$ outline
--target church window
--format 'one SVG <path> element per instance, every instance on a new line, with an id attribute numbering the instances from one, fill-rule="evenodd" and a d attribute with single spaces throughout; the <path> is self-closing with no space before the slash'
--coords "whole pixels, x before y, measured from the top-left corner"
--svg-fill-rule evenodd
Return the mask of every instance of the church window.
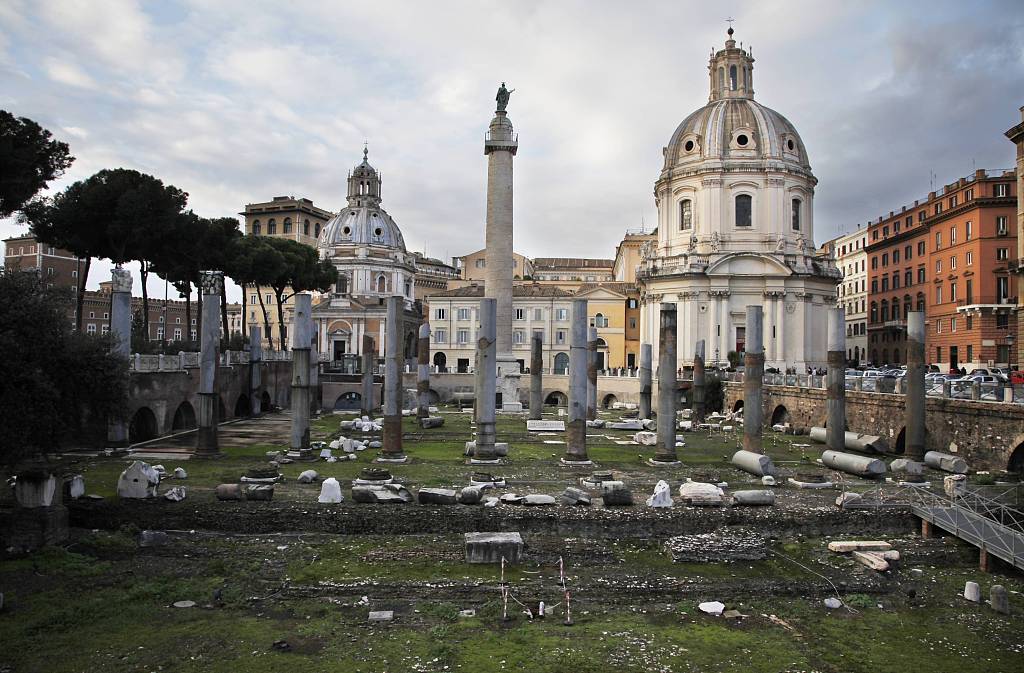
<path id="1" fill-rule="evenodd" d="M 277 232 L 276 223 L 275 219 L 272 218 L 267 221 L 267 235 L 275 235 Z"/>
<path id="2" fill-rule="evenodd" d="M 795 144 L 793 140 L 789 139 L 787 142 L 787 146 L 788 150 L 792 152 L 795 148 Z"/>
<path id="3" fill-rule="evenodd" d="M 745 134 L 739 134 L 736 139 L 737 144 L 742 147 L 744 147 L 748 144 L 749 140 L 748 136 Z"/>
<path id="4" fill-rule="evenodd" d="M 347 226 L 345 226 L 342 230 L 343 235 L 346 236 L 350 236 L 351 234 L 351 227 Z"/>
<path id="5" fill-rule="evenodd" d="M 693 140 L 687 140 L 684 145 L 684 148 L 686 152 L 691 152 L 695 149 L 695 144 Z"/>
<path id="6" fill-rule="evenodd" d="M 680 230 L 687 230 L 692 229 L 693 224 L 692 219 L 692 201 L 689 199 L 685 199 L 680 202 Z"/>
<path id="7" fill-rule="evenodd" d="M 307 219 L 304 220 L 303 229 L 303 234 L 307 236 L 310 234 L 310 221 Z"/>
<path id="8" fill-rule="evenodd" d="M 254 220 L 252 224 L 252 234 L 257 236 L 261 234 L 261 224 L 259 220 Z"/>
<path id="9" fill-rule="evenodd" d="M 730 90 L 735 91 L 737 88 L 737 69 L 735 65 L 731 65 L 729 70 L 730 84 Z"/>
<path id="10" fill-rule="evenodd" d="M 718 71 L 719 75 L 719 89 L 724 91 L 725 85 L 725 71 L 723 67 L 719 67 Z"/>
<path id="11" fill-rule="evenodd" d="M 386 292 L 387 288 L 387 282 L 385 276 L 382 275 L 377 278 L 377 292 L 382 293 Z"/>
<path id="12" fill-rule="evenodd" d="M 319 237 L 321 231 L 321 227 L 320 223 L 316 223 L 314 229 L 316 238 L 317 237 Z"/>
<path id="13" fill-rule="evenodd" d="M 735 197 L 735 226 L 740 227 L 748 227 L 752 226 L 752 196 L 745 194 L 740 194 Z"/>
<path id="14" fill-rule="evenodd" d="M 374 236 L 378 238 L 381 238 L 383 234 L 383 229 L 379 227 L 374 230 Z"/>
<path id="15" fill-rule="evenodd" d="M 283 221 L 283 233 L 286 234 L 292 233 L 292 222 L 291 218 L 286 217 Z"/>
<path id="16" fill-rule="evenodd" d="M 801 200 L 796 198 L 792 200 L 792 229 L 795 231 L 800 231 L 801 227 Z"/>

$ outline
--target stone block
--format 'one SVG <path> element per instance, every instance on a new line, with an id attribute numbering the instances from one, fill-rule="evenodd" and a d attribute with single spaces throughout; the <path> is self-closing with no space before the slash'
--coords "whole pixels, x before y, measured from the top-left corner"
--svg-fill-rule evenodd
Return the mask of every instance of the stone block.
<path id="1" fill-rule="evenodd" d="M 924 460 L 925 464 L 931 468 L 956 474 L 966 474 L 969 468 L 967 462 L 961 457 L 945 453 L 934 451 L 925 452 Z"/>
<path id="2" fill-rule="evenodd" d="M 890 543 L 883 541 L 833 541 L 828 544 L 828 550 L 835 553 L 847 553 L 855 551 L 887 551 L 893 548 Z"/>
<path id="3" fill-rule="evenodd" d="M 657 433 L 646 431 L 636 432 L 633 438 L 638 444 L 646 446 L 655 446 L 657 443 Z"/>
<path id="4" fill-rule="evenodd" d="M 453 505 L 458 503 L 458 497 L 456 491 L 448 489 L 434 488 L 423 488 L 418 491 L 417 497 L 419 504 Z"/>
<path id="5" fill-rule="evenodd" d="M 85 481 L 83 476 L 79 474 L 73 476 L 64 483 L 64 494 L 67 500 L 75 500 L 80 498 L 85 495 Z"/>
<path id="6" fill-rule="evenodd" d="M 336 478 L 330 477 L 323 481 L 320 494 L 318 497 L 318 502 L 323 503 L 341 503 L 344 499 L 342 495 L 340 485 Z"/>
<path id="7" fill-rule="evenodd" d="M 253 501 L 271 501 L 274 494 L 274 485 L 251 485 L 246 488 L 246 499 Z"/>
<path id="8" fill-rule="evenodd" d="M 915 476 L 920 476 L 924 474 L 925 463 L 923 463 L 903 458 L 899 458 L 892 461 L 889 466 L 890 470 L 895 473 L 900 473 Z"/>
<path id="9" fill-rule="evenodd" d="M 533 494 L 524 496 L 521 503 L 526 506 L 548 506 L 557 505 L 557 501 L 553 496 L 541 494 Z"/>
<path id="10" fill-rule="evenodd" d="M 431 417 L 421 418 L 419 422 L 422 429 L 429 429 L 442 427 L 444 424 L 444 417 Z"/>
<path id="11" fill-rule="evenodd" d="M 527 431 L 565 431 L 565 421 L 549 420 L 527 420 Z"/>
<path id="12" fill-rule="evenodd" d="M 1005 587 L 1001 585 L 993 585 L 990 590 L 990 604 L 992 609 L 998 613 L 1006 615 L 1010 614 L 1009 600 L 1008 593 Z"/>
<path id="13" fill-rule="evenodd" d="M 352 487 L 352 496 L 354 502 L 366 504 L 402 504 L 414 502 L 413 494 L 401 484 L 385 484 L 383 485 L 357 485 Z"/>
<path id="14" fill-rule="evenodd" d="M 567 487 L 562 495 L 562 500 L 564 504 L 569 505 L 587 506 L 591 505 L 591 496 L 585 491 L 581 489 L 573 487 Z"/>
<path id="15" fill-rule="evenodd" d="M 137 499 L 156 498 L 161 475 L 154 468 L 141 461 L 135 461 L 121 473 L 118 480 L 117 489 L 118 496 L 122 498 Z"/>
<path id="16" fill-rule="evenodd" d="M 215 491 L 215 495 L 218 500 L 225 501 L 239 501 L 243 499 L 243 494 L 241 486 L 238 484 L 221 484 L 216 487 Z"/>
<path id="17" fill-rule="evenodd" d="M 57 490 L 58 483 L 56 477 L 46 472 L 33 470 L 20 473 L 17 477 L 15 484 L 15 498 L 20 507 L 28 509 L 48 507 L 59 503 L 59 494 Z"/>
<path id="18" fill-rule="evenodd" d="M 372 611 L 369 614 L 368 621 L 374 623 L 391 622 L 394 618 L 394 611 Z"/>
<path id="19" fill-rule="evenodd" d="M 768 490 L 740 490 L 732 492 L 732 503 L 736 506 L 771 506 L 775 504 L 775 492 Z"/>
<path id="20" fill-rule="evenodd" d="M 852 556 L 854 560 L 873 570 L 881 572 L 888 570 L 890 566 L 888 561 L 884 559 L 880 552 L 866 551 L 853 551 Z"/>
<path id="21" fill-rule="evenodd" d="M 466 563 L 479 564 L 487 564 L 500 563 L 503 557 L 508 564 L 515 564 L 520 561 L 523 549 L 523 541 L 521 535 L 517 532 L 473 532 L 464 534 Z"/>
<path id="22" fill-rule="evenodd" d="M 634 505 L 632 493 L 623 481 L 605 481 L 601 483 L 602 495 L 602 499 L 604 506 L 608 507 L 617 506 L 630 506 Z"/>
<path id="23" fill-rule="evenodd" d="M 143 530 L 139 535 L 139 547 L 153 547 L 167 545 L 170 541 L 170 537 L 166 532 L 153 530 Z"/>
<path id="24" fill-rule="evenodd" d="M 465 505 L 475 505 L 480 504 L 483 496 L 483 489 L 476 486 L 467 486 L 460 490 L 457 498 L 459 503 Z"/>
<path id="25" fill-rule="evenodd" d="M 312 483 L 316 481 L 318 477 L 318 473 L 314 470 L 306 470 L 301 472 L 297 479 L 298 483 L 303 484 L 308 484 Z"/>
<path id="26" fill-rule="evenodd" d="M 678 490 L 680 498 L 688 505 L 704 507 L 713 506 L 725 506 L 724 494 L 721 488 L 714 484 L 708 483 L 688 481 L 680 485 Z"/>
<path id="27" fill-rule="evenodd" d="M 964 598 L 972 602 L 979 603 L 981 602 L 980 586 L 977 582 L 970 581 L 966 582 L 963 594 Z"/>

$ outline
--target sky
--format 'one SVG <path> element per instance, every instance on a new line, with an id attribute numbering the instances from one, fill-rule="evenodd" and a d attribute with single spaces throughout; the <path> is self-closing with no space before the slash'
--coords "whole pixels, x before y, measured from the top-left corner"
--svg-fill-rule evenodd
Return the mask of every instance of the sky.
<path id="1" fill-rule="evenodd" d="M 662 151 L 681 119 L 708 102 L 708 53 L 723 47 L 728 18 L 734 18 L 735 39 L 753 50 L 756 99 L 791 120 L 804 140 L 818 184 L 815 196 L 815 240 L 819 244 L 979 169 L 1012 168 L 1015 149 L 1002 133 L 1020 121 L 1024 95 L 1024 2 L 856 1 L 794 0 L 720 3 L 576 0 L 350 2 L 233 0 L 0 0 L 0 108 L 34 119 L 69 144 L 76 161 L 53 190 L 107 168 L 125 167 L 147 172 L 190 193 L 189 206 L 203 217 L 234 216 L 247 204 L 286 194 L 308 198 L 332 212 L 345 205 L 345 175 L 360 161 L 364 142 L 383 180 L 383 205 L 401 227 L 408 248 L 446 259 L 484 247 L 486 171 L 483 141 L 500 81 L 515 89 L 507 110 L 520 138 L 515 164 L 515 250 L 529 256 L 612 257 L 623 232 L 656 222 L 653 186 L 662 165 Z M 94 264 L 90 288 L 109 277 L 109 264 Z M 0 238 L 24 232 L 24 226 L 0 220 Z M 163 296 L 163 282 L 151 278 L 150 293 Z"/>

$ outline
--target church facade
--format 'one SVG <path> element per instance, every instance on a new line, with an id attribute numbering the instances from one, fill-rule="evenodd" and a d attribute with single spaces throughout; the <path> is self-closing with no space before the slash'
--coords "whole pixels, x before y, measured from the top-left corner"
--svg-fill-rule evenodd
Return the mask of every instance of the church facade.
<path id="1" fill-rule="evenodd" d="M 747 305 L 763 306 L 766 367 L 816 367 L 826 365 L 826 309 L 834 306 L 840 274 L 832 260 L 815 252 L 813 199 L 816 182 L 805 147 L 795 128 L 784 116 L 754 101 L 753 56 L 736 45 L 731 28 L 724 49 L 712 52 L 709 64 L 710 95 L 708 104 L 684 118 L 663 150 L 664 164 L 654 190 L 658 216 L 657 239 L 644 244 L 636 279 L 641 289 L 641 341 L 653 344 L 655 363 L 658 359 L 659 306 L 665 301 L 678 304 L 678 368 L 692 365 L 697 340 L 706 340 L 705 361 L 725 365 L 731 352 L 742 353 L 745 346 L 745 318 Z"/>

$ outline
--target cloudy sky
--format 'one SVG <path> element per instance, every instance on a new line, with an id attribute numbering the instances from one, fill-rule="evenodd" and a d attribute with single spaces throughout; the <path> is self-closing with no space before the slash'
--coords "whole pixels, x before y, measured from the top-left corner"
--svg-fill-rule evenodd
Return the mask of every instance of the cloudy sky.
<path id="1" fill-rule="evenodd" d="M 938 186 L 980 168 L 1012 167 L 1013 148 L 1002 132 L 1020 121 L 1019 107 L 1024 104 L 1024 2 L 827 2 L 812 0 L 719 3 L 569 0 L 352 2 L 229 0 L 0 0 L 0 108 L 33 118 L 70 144 L 77 161 L 57 188 L 103 168 L 128 167 L 150 173 L 189 192 L 191 208 L 206 216 L 235 215 L 247 204 L 279 195 L 304 196 L 332 211 L 344 204 L 346 171 L 359 161 L 364 139 L 384 180 L 384 206 L 402 227 L 408 247 L 445 259 L 483 247 L 486 165 L 481 145 L 501 79 L 516 89 L 508 110 L 521 140 L 515 167 L 515 248 L 530 256 L 612 256 L 623 231 L 654 222 L 653 184 L 661 167 L 661 150 L 680 120 L 707 101 L 707 57 L 724 42 L 727 12 L 735 19 L 736 39 L 754 49 L 757 99 L 787 116 L 801 132 L 819 183 L 816 196 L 817 243 L 926 194 L 933 179 Z M 0 223 L 3 238 L 23 230 L 11 221 Z M 100 264 L 90 286 L 108 275 Z M 162 295 L 163 283 L 152 280 L 152 293 Z"/>

